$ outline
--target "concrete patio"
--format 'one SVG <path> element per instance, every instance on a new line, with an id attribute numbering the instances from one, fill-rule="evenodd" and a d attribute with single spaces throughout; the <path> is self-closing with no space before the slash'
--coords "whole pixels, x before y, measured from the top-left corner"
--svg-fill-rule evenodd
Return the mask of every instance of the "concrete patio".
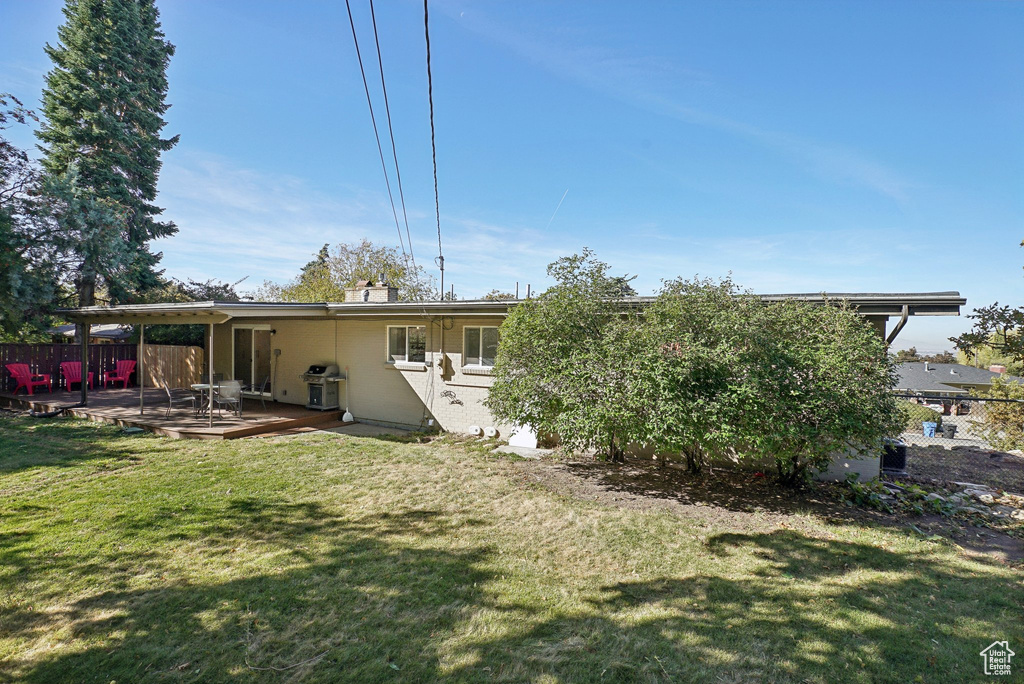
<path id="1" fill-rule="evenodd" d="M 341 421 L 342 411 L 314 411 L 296 405 L 267 401 L 265 410 L 259 400 L 245 399 L 240 418 L 225 410 L 221 415 L 215 411 L 212 428 L 206 415 L 196 417 L 189 407 L 175 407 L 167 414 L 168 402 L 166 393 L 161 388 L 146 388 L 143 393 L 143 410 L 140 415 L 140 393 L 138 388 L 117 389 L 111 388 L 89 391 L 87 407 L 66 408 L 66 413 L 91 420 L 110 423 L 127 427 L 137 427 L 166 437 L 190 439 L 232 439 L 270 433 L 282 433 L 305 427 L 324 426 L 336 427 L 346 425 Z M 79 398 L 78 392 L 57 392 L 31 395 L 0 393 L 0 405 L 14 409 L 47 412 L 74 406 Z"/>

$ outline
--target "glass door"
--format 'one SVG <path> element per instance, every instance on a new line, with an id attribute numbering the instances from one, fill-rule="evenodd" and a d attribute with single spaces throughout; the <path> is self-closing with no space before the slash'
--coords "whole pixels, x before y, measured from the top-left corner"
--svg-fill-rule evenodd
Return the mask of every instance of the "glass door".
<path id="1" fill-rule="evenodd" d="M 264 329 L 253 329 L 253 352 L 253 383 L 256 391 L 262 390 L 270 397 L 272 388 L 270 384 L 271 372 L 271 331 Z"/>
<path id="2" fill-rule="evenodd" d="M 250 387 L 255 391 L 264 390 L 264 382 L 271 377 L 271 332 L 269 327 L 233 327 L 233 378 Z M 271 397 L 271 388 L 268 381 L 265 388 L 266 395 Z"/>
<path id="3" fill-rule="evenodd" d="M 248 328 L 233 328 L 233 378 L 240 381 L 244 385 L 252 385 L 252 336 L 253 330 Z"/>

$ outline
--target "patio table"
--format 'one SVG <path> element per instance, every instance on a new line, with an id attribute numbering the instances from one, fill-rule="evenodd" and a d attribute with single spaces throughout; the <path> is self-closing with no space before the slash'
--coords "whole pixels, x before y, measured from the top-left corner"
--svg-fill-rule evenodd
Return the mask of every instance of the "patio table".
<path id="1" fill-rule="evenodd" d="M 192 390 L 200 392 L 200 404 L 199 415 L 203 415 L 209 408 L 209 400 L 207 394 L 211 389 L 211 387 L 215 390 L 219 389 L 220 385 L 219 383 L 198 383 L 190 385 Z"/>

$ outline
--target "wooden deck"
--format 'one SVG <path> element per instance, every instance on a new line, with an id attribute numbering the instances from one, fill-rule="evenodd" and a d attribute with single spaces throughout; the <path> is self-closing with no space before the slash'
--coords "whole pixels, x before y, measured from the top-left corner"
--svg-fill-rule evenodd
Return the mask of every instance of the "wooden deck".
<path id="1" fill-rule="evenodd" d="M 245 399 L 241 418 L 225 411 L 220 417 L 215 410 L 212 428 L 205 416 L 196 418 L 188 408 L 173 408 L 165 418 L 168 402 L 163 389 L 146 388 L 144 395 L 144 413 L 140 415 L 138 388 L 118 389 L 110 388 L 88 392 L 88 407 L 69 408 L 66 412 L 77 417 L 129 427 L 138 427 L 157 434 L 178 439 L 233 439 L 271 433 L 293 432 L 297 429 L 330 424 L 332 427 L 346 424 L 341 422 L 342 411 L 313 411 L 300 406 L 267 401 L 265 411 L 258 400 Z M 21 392 L 16 396 L 0 392 L 0 406 L 42 412 L 51 411 L 77 404 L 80 395 L 77 390 L 70 393 L 61 391 L 37 393 L 30 397 Z"/>

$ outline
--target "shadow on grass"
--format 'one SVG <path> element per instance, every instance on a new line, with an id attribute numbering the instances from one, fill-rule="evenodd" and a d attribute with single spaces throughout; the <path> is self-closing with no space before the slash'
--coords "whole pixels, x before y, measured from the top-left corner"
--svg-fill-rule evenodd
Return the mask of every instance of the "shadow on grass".
<path id="1" fill-rule="evenodd" d="M 682 578 L 670 577 L 600 586 L 584 611 L 522 622 L 532 625 L 510 636 L 477 640 L 468 647 L 473 665 L 454 671 L 455 679 L 481 679 L 483 664 L 497 680 L 534 681 L 542 673 L 557 681 L 589 682 L 624 681 L 704 682 L 791 681 L 964 681 L 981 675 L 978 652 L 995 638 L 1021 639 L 1021 608 L 1014 594 L 1020 576 L 993 564 L 991 577 L 926 554 L 896 553 L 865 544 L 816 539 L 789 532 L 766 534 L 722 534 L 710 539 L 707 550 L 725 564 L 751 553 L 766 562 L 756 572 L 733 579 L 706 572 Z"/>
<path id="2" fill-rule="evenodd" d="M 784 514 L 807 512 L 848 517 L 851 511 L 840 506 L 820 482 L 801 488 L 791 488 L 780 485 L 772 478 L 771 474 L 760 476 L 753 470 L 716 470 L 711 473 L 695 476 L 677 467 L 662 467 L 657 462 L 634 460 L 622 465 L 599 461 L 574 461 L 553 466 L 597 491 L 617 492 L 655 502 L 660 501 L 683 505 L 709 505 L 736 512 L 763 511 Z M 884 516 L 874 514 L 870 511 L 857 511 L 857 519 L 871 518 L 882 520 Z"/>
<path id="3" fill-rule="evenodd" d="M 7 611 L 0 637 L 33 637 L 66 625 L 56 640 L 75 639 L 76 650 L 7 661 L 11 681 L 226 681 L 260 679 L 271 681 L 537 681 L 546 676 L 558 681 L 797 681 L 942 679 L 947 682 L 977 673 L 976 653 L 994 638 L 1019 638 L 1021 622 L 1014 577 L 1005 567 L 960 564 L 954 555 L 894 552 L 865 544 L 811 538 L 795 533 L 717 535 L 707 542 L 707 561 L 699 574 L 582 587 L 571 604 L 545 604 L 517 591 L 499 574 L 497 553 L 485 544 L 467 544 L 458 531 L 481 523 L 454 520 L 434 510 L 403 510 L 351 519 L 334 516 L 317 505 L 237 499 L 226 504 L 221 521 L 186 533 L 207 536 L 213 546 L 243 538 L 249 543 L 264 543 L 286 555 L 277 567 L 250 572 L 242 565 L 232 568 L 230 581 L 194 583 L 179 578 L 154 588 L 138 589 L 130 582 L 107 582 L 110 573 L 94 565 L 89 570 L 101 591 L 45 615 L 17 606 Z M 172 541 L 175 530 L 144 523 L 137 532 Z M 727 578 L 727 569 L 745 558 L 756 570 Z M 305 546 L 313 549 L 295 557 L 286 554 Z"/>
<path id="4" fill-rule="evenodd" d="M 149 435 L 126 436 L 117 428 L 101 425 L 80 419 L 64 417 L 46 418 L 32 418 L 25 415 L 0 418 L 0 475 L 43 466 L 69 467 L 88 461 L 115 459 L 127 462 L 132 461 L 131 449 L 120 442 L 129 439 L 153 438 Z"/>
<path id="5" fill-rule="evenodd" d="M 0 629 L 0 639 L 37 637 L 60 625 L 72 625 L 73 636 L 86 646 L 82 651 L 32 662 L 0 664 L 0 680 L 36 682 L 73 681 L 159 681 L 169 676 L 187 681 L 230 681 L 243 674 L 281 680 L 277 668 L 313 659 L 309 664 L 286 670 L 292 674 L 315 673 L 324 681 L 370 681 L 399 673 L 420 682 L 436 671 L 438 636 L 453 630 L 466 608 L 482 602 L 481 590 L 492 575 L 477 567 L 488 555 L 486 548 L 450 549 L 432 543 L 452 531 L 449 519 L 431 510 L 404 510 L 352 520 L 333 517 L 316 504 L 268 503 L 241 498 L 229 503 L 218 523 L 189 532 L 187 536 L 203 537 L 210 546 L 243 540 L 248 544 L 265 544 L 281 552 L 280 570 L 248 574 L 243 566 L 230 570 L 238 579 L 212 584 L 174 580 L 156 589 L 134 590 L 127 566 L 112 568 L 96 562 L 80 568 L 47 568 L 47 572 L 71 570 L 106 587 L 100 593 L 44 614 L 25 606 L 8 610 Z M 147 531 L 156 544 L 178 538 L 167 527 Z M 332 540 L 328 552 L 305 550 L 324 537 Z M 460 529 L 477 522 L 459 520 Z M 22 555 L 16 562 L 31 561 Z"/>

